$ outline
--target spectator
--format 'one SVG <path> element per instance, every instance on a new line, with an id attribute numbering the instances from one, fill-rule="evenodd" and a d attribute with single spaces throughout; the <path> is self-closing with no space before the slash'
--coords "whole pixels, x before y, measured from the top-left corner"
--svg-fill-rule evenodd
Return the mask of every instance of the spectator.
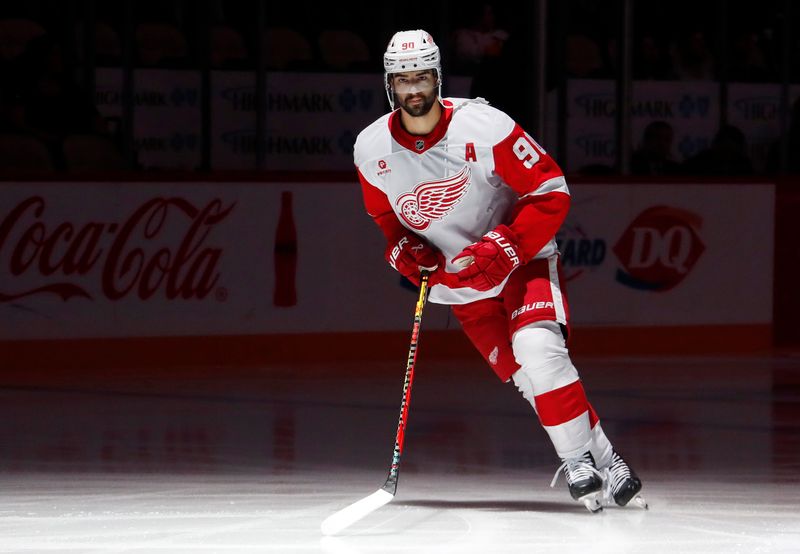
<path id="1" fill-rule="evenodd" d="M 700 152 L 685 162 L 684 167 L 685 171 L 693 175 L 750 175 L 754 173 L 752 163 L 747 153 L 745 136 L 739 128 L 731 125 L 723 125 L 714 137 L 711 147 Z"/>
<path id="2" fill-rule="evenodd" d="M 730 81 L 737 82 L 768 82 L 776 78 L 776 74 L 768 62 L 758 33 L 750 30 L 740 32 L 736 37 L 734 44 L 734 51 L 728 76 Z"/>
<path id="3" fill-rule="evenodd" d="M 787 169 L 789 173 L 796 174 L 800 174 L 800 97 L 793 104 L 791 109 L 790 120 L 787 132 L 788 136 L 788 161 Z M 779 138 L 770 145 L 767 157 L 766 169 L 768 173 L 777 173 L 781 168 L 781 154 L 782 140 Z"/>
<path id="4" fill-rule="evenodd" d="M 677 78 L 681 80 L 711 80 L 714 76 L 714 61 L 713 56 L 707 45 L 705 34 L 701 29 L 695 29 L 678 38 L 672 49 L 673 66 Z"/>
<path id="5" fill-rule="evenodd" d="M 672 157 L 672 148 L 674 136 L 674 131 L 670 124 L 664 121 L 653 121 L 647 125 L 643 133 L 642 142 L 639 148 L 633 152 L 631 162 L 631 173 L 635 175 L 649 175 L 653 176 L 666 175 L 674 175 L 680 173 L 680 165 Z"/>
<path id="6" fill-rule="evenodd" d="M 609 76 L 609 72 L 604 61 L 602 52 L 596 41 L 586 35 L 578 33 L 568 35 L 566 39 L 566 69 L 568 77 L 573 78 L 605 78 Z"/>
<path id="7" fill-rule="evenodd" d="M 508 85 L 508 76 L 518 74 L 531 64 L 531 58 L 527 56 L 526 43 L 527 37 L 520 33 L 511 33 L 500 54 L 496 57 L 485 58 L 476 71 L 472 80 L 470 92 L 470 97 L 483 97 L 494 106 L 507 112 L 518 121 L 525 123 L 525 105 L 520 102 L 520 91 L 516 88 Z"/>
<path id="8" fill-rule="evenodd" d="M 789 173 L 800 173 L 800 97 L 794 103 L 792 107 L 788 132 L 788 143 Z"/>

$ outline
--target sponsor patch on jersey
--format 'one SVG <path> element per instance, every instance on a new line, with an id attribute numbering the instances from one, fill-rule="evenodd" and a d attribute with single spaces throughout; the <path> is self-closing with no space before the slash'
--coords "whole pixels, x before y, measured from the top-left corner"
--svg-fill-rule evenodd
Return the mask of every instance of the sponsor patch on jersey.
<path id="1" fill-rule="evenodd" d="M 389 166 L 388 165 L 386 161 L 382 159 L 378 161 L 378 166 L 379 170 L 375 173 L 379 176 L 382 176 L 391 173 L 391 169 L 387 167 Z"/>
<path id="2" fill-rule="evenodd" d="M 395 210 L 402 219 L 413 229 L 419 231 L 427 229 L 431 222 L 445 217 L 462 198 L 466 192 L 471 182 L 471 170 L 467 164 L 457 174 L 443 179 L 431 181 L 424 181 L 416 185 L 412 192 L 404 194 L 398 197 L 395 203 Z"/>

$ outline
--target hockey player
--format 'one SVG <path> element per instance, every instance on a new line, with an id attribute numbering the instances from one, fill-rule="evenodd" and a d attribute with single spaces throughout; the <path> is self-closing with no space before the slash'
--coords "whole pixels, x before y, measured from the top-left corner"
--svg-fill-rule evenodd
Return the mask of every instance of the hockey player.
<path id="1" fill-rule="evenodd" d="M 642 507 L 641 482 L 609 442 L 588 400 L 566 347 L 570 318 L 554 237 L 569 209 L 570 195 L 561 170 L 543 148 L 507 115 L 480 99 L 441 98 L 442 75 L 439 50 L 430 34 L 422 30 L 400 31 L 391 38 L 384 56 L 384 83 L 392 110 L 362 131 L 356 140 L 354 156 L 366 208 L 387 238 L 386 259 L 393 268 L 418 285 L 422 269 L 431 271 L 429 301 L 450 305 L 468 337 L 503 382 L 512 380 L 525 399 L 532 405 L 563 463 L 556 472 L 553 485 L 563 469 L 571 496 L 596 512 L 608 501 L 623 506 L 635 498 Z"/>

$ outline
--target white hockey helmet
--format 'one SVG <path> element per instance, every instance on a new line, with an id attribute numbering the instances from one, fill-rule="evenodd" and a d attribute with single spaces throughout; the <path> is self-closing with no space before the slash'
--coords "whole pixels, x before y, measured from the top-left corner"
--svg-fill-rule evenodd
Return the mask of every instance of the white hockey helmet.
<path id="1" fill-rule="evenodd" d="M 438 86 L 438 95 L 441 100 L 441 92 L 442 76 L 440 52 L 431 35 L 425 31 L 419 30 L 400 31 L 394 34 L 387 47 L 384 57 L 384 67 L 385 71 L 384 78 L 386 91 L 390 105 L 394 110 L 394 94 L 391 84 L 390 75 L 394 73 L 429 70 L 435 70 Z"/>

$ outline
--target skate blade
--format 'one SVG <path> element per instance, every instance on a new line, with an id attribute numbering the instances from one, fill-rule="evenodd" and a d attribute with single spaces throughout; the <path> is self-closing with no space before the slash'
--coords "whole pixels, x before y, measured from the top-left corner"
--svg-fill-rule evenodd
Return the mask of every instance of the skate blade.
<path id="1" fill-rule="evenodd" d="M 592 513 L 599 513 L 603 511 L 602 496 L 602 491 L 596 491 L 598 492 L 591 493 L 579 498 L 578 501 L 583 503 L 586 508 Z"/>
<path id="2" fill-rule="evenodd" d="M 629 503 L 634 505 L 645 510 L 649 510 L 649 506 L 645 499 L 640 495 L 637 494 Z"/>

